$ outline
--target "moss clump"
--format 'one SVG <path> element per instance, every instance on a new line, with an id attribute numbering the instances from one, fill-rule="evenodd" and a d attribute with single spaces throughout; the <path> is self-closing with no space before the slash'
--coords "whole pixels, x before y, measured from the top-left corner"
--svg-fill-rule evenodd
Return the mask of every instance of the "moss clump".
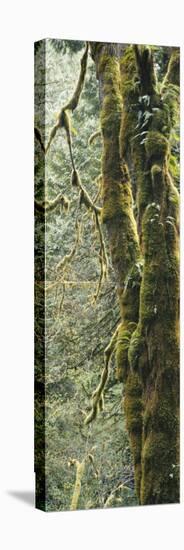
<path id="1" fill-rule="evenodd" d="M 167 195 L 168 209 L 168 215 L 169 215 L 173 218 L 175 223 L 178 228 L 179 224 L 179 204 L 180 202 L 179 193 L 171 178 L 169 173 L 167 172 L 166 171 L 165 179 L 166 191 Z"/>
<path id="2" fill-rule="evenodd" d="M 129 214 L 128 209 L 132 207 L 132 196 L 130 187 L 129 183 L 124 183 L 124 184 L 116 182 L 117 183 L 113 182 L 113 185 L 105 185 L 103 189 L 103 197 L 104 201 L 101 218 L 103 223 L 107 223 L 110 220 L 115 217 L 125 217 Z"/>
<path id="3" fill-rule="evenodd" d="M 173 49 L 171 57 L 169 61 L 168 68 L 164 81 L 164 85 L 165 87 L 170 83 L 179 86 L 180 84 L 180 52 L 179 48 L 174 48 L 176 49 Z"/>
<path id="4" fill-rule="evenodd" d="M 138 88 L 138 75 L 136 65 L 135 54 L 132 45 L 126 49 L 124 54 L 120 60 L 121 82 L 121 89 L 123 100 L 123 107 L 121 124 L 120 137 L 120 152 L 121 158 L 125 158 L 127 160 L 128 155 L 128 151 L 131 145 L 131 141 L 133 136 L 134 128 L 136 128 L 138 120 L 138 112 L 140 108 L 138 100 L 139 91 Z"/>
<path id="5" fill-rule="evenodd" d="M 161 102 L 160 103 L 158 107 L 153 107 L 152 112 L 152 116 L 151 125 L 152 131 L 156 131 L 162 133 L 165 137 L 169 138 L 170 131 L 171 129 L 171 120 L 170 113 L 168 107 L 165 103 Z"/>
<path id="6" fill-rule="evenodd" d="M 128 351 L 130 343 L 132 333 L 135 328 L 136 324 L 135 322 L 125 321 L 123 321 L 120 326 L 118 333 L 118 335 L 116 347 L 116 375 L 118 380 L 121 381 L 125 382 L 126 381 L 129 370 Z"/>
<path id="7" fill-rule="evenodd" d="M 161 215 L 161 208 L 159 203 L 154 202 L 149 204 L 148 205 L 144 214 L 142 228 L 143 226 L 143 242 L 145 253 L 146 260 L 153 258 L 154 254 L 159 254 L 159 259 L 158 257 L 157 263 L 161 259 L 161 255 L 163 255 L 165 251 L 164 232 L 164 228 Z M 154 285 L 154 279 L 155 275 L 154 272 L 152 273 L 153 279 L 152 281 Z M 145 263 L 145 269 L 149 268 L 149 264 Z"/>
<path id="8" fill-rule="evenodd" d="M 151 130 L 148 134 L 147 138 L 145 142 L 145 148 L 147 156 L 148 159 L 158 163 L 159 164 L 163 164 L 163 163 L 168 155 L 169 151 L 169 145 L 168 141 L 160 132 Z"/>
<path id="9" fill-rule="evenodd" d="M 146 361 L 145 360 L 144 356 L 143 351 L 145 348 L 145 339 L 142 334 L 140 325 L 138 324 L 137 328 L 136 329 L 133 333 L 130 342 L 128 353 L 128 358 L 130 366 L 133 370 L 140 373 L 142 378 L 142 367 L 144 368 L 146 362 L 146 367 L 147 367 L 147 354 L 146 357 Z"/>

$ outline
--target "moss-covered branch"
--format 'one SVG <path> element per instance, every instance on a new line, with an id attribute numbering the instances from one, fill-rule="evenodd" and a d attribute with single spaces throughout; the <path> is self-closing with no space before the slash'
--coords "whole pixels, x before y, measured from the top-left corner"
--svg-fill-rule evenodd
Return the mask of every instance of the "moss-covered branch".
<path id="1" fill-rule="evenodd" d="M 72 511 L 77 509 L 78 505 L 78 503 L 81 491 L 81 486 L 82 478 L 84 473 L 85 467 L 85 461 L 84 459 L 81 463 L 77 460 L 73 460 L 70 462 L 76 465 L 76 477 L 74 489 L 71 503 L 70 510 Z"/>
<path id="2" fill-rule="evenodd" d="M 74 111 L 78 105 L 78 104 L 83 87 L 86 73 L 87 65 L 88 54 L 88 50 L 89 46 L 87 41 L 83 55 L 80 62 L 81 66 L 79 77 L 76 88 L 72 97 L 66 105 L 64 110 L 69 110 Z"/>
<path id="3" fill-rule="evenodd" d="M 85 50 L 81 60 L 81 67 L 79 77 L 76 88 L 72 97 L 68 102 L 61 110 L 58 116 L 58 119 L 55 125 L 51 131 L 48 143 L 46 149 L 46 153 L 47 153 L 53 140 L 57 134 L 58 130 L 64 128 L 69 148 L 73 170 L 75 167 L 72 149 L 71 128 L 70 120 L 68 111 L 74 111 L 77 107 L 84 84 L 86 71 L 87 67 L 88 49 L 88 43 L 86 43 Z"/>
<path id="4" fill-rule="evenodd" d="M 76 233 L 75 242 L 70 252 L 67 254 L 57 263 L 56 268 L 57 273 L 60 274 L 69 264 L 73 258 L 77 250 L 81 237 L 81 224 L 80 224 L 77 219 L 76 224 Z"/>
<path id="5" fill-rule="evenodd" d="M 92 134 L 91 135 L 88 141 L 88 145 L 91 146 L 94 141 L 99 137 L 101 137 L 101 130 L 98 130 L 96 131 Z"/>
<path id="6" fill-rule="evenodd" d="M 92 408 L 90 412 L 87 416 L 85 420 L 85 425 L 87 425 L 93 421 L 96 418 L 98 410 L 103 410 L 104 406 L 104 399 L 103 392 L 109 377 L 109 373 L 110 361 L 112 355 L 115 350 L 115 348 L 119 327 L 118 325 L 109 343 L 104 352 L 104 365 L 101 376 L 100 381 L 96 389 L 93 394 L 92 399 Z"/>
<path id="7" fill-rule="evenodd" d="M 70 458 L 68 464 L 69 466 L 74 465 L 76 466 L 76 475 L 74 488 L 71 503 L 70 510 L 73 511 L 77 509 L 78 508 L 78 504 L 81 492 L 82 480 L 85 470 L 86 465 L 88 461 L 91 463 L 95 474 L 95 477 L 98 477 L 99 473 L 95 466 L 94 460 L 94 456 L 93 456 L 91 451 L 89 451 L 81 462 L 75 459 Z"/>
<path id="8" fill-rule="evenodd" d="M 69 207 L 69 201 L 64 195 L 60 193 L 55 199 L 51 200 L 46 199 L 43 201 L 39 201 L 35 199 L 35 207 L 36 211 L 41 212 L 45 212 L 45 213 L 53 211 L 59 206 L 60 206 L 66 211 L 68 211 Z"/>

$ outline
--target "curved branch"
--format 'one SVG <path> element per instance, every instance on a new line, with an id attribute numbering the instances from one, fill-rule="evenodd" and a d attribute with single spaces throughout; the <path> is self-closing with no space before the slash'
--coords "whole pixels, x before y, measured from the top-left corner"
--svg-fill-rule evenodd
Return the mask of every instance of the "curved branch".
<path id="1" fill-rule="evenodd" d="M 75 166 L 74 163 L 72 148 L 71 132 L 70 125 L 70 121 L 68 113 L 65 111 L 74 111 L 78 104 L 83 87 L 84 83 L 87 66 L 88 50 L 88 43 L 86 43 L 85 50 L 81 60 L 81 68 L 76 88 L 72 97 L 68 102 L 61 110 L 59 114 L 58 119 L 56 123 L 51 132 L 47 146 L 45 152 L 47 153 L 53 140 L 54 139 L 59 128 L 64 128 L 66 132 L 66 135 L 69 147 L 73 170 Z"/>
<path id="2" fill-rule="evenodd" d="M 46 213 L 54 210 L 59 206 L 60 206 L 66 211 L 68 211 L 69 207 L 69 201 L 65 196 L 60 193 L 55 199 L 48 201 L 50 200 L 46 199 L 43 201 L 39 201 L 35 199 L 35 201 L 34 202 L 36 211 L 41 212 L 46 212 Z"/>
<path id="3" fill-rule="evenodd" d="M 102 411 L 104 407 L 104 401 L 103 392 L 109 377 L 109 372 L 110 360 L 112 355 L 115 350 L 115 347 L 117 339 L 119 329 L 119 325 L 118 325 L 109 343 L 104 352 L 104 367 L 101 374 L 101 378 L 99 384 L 93 394 L 92 399 L 92 408 L 90 412 L 87 416 L 85 420 L 84 424 L 87 425 L 93 421 L 96 418 L 98 410 Z"/>

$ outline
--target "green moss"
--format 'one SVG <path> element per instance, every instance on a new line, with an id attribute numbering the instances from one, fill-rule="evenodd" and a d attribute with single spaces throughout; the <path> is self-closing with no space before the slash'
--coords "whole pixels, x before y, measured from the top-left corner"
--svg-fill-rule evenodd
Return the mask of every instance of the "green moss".
<path id="1" fill-rule="evenodd" d="M 130 366 L 133 370 L 140 371 L 140 361 L 143 360 L 143 351 L 145 347 L 145 340 L 141 332 L 141 328 L 139 324 L 138 325 L 136 329 L 133 333 L 130 342 L 128 353 L 128 358 Z"/>
<path id="2" fill-rule="evenodd" d="M 161 103 L 160 101 L 159 107 L 153 107 L 152 111 L 152 115 L 151 126 L 152 131 L 156 131 L 160 133 L 163 133 L 165 137 L 169 138 L 169 136 L 171 128 L 171 121 L 170 110 L 168 109 L 168 105 L 162 101 Z"/>
<path id="3" fill-rule="evenodd" d="M 163 176 L 163 172 L 160 166 L 156 164 L 152 164 L 154 165 L 151 168 L 151 172 L 152 188 L 154 200 L 155 203 L 156 201 L 156 204 L 160 204 L 162 198 L 164 183 Z"/>
<path id="4" fill-rule="evenodd" d="M 122 106 L 122 99 L 120 91 L 120 80 L 119 65 L 115 57 L 111 57 L 110 55 L 105 54 L 100 57 L 100 62 L 98 68 L 99 72 L 104 74 L 104 90 L 103 105 L 100 118 L 101 122 L 101 127 L 104 137 L 108 137 L 112 138 L 113 134 L 117 135 L 117 133 L 119 134 L 121 118 Z"/>
<path id="5" fill-rule="evenodd" d="M 156 201 L 148 205 L 145 211 L 143 219 L 143 235 L 145 262 L 140 297 L 140 328 L 146 340 L 147 366 L 144 348 L 140 359 L 145 366 L 143 378 L 145 402 L 143 437 L 141 499 L 142 504 L 177 502 L 179 497 L 178 478 L 173 477 L 172 464 L 176 464 L 178 460 L 178 379 L 178 308 L 177 304 L 179 291 L 178 270 L 178 244 L 176 222 L 178 205 L 173 185 L 165 170 L 154 164 L 151 169 L 152 184 Z M 173 193 L 175 206 L 171 206 Z M 173 217 L 168 213 L 172 211 Z"/>
<path id="6" fill-rule="evenodd" d="M 114 55 L 108 54 L 108 49 L 106 44 L 104 53 L 102 48 L 100 57 L 98 58 L 97 69 L 102 84 L 103 96 L 101 112 L 101 124 L 103 139 L 102 173 L 103 177 L 102 188 L 103 207 L 102 208 L 101 218 L 102 222 L 107 224 L 109 233 L 110 249 L 113 265 L 118 277 L 119 285 L 123 290 L 124 280 L 129 270 L 132 266 L 139 252 L 139 247 L 137 229 L 133 213 L 133 201 L 128 170 L 126 164 L 120 159 L 119 142 L 119 137 L 121 121 L 122 107 L 122 98 L 120 88 L 120 72 L 119 63 Z M 121 300 L 122 292 L 120 289 L 119 295 Z"/>
<path id="7" fill-rule="evenodd" d="M 135 45 L 134 48 L 136 60 L 137 67 L 140 80 L 140 89 L 143 95 L 146 94 L 150 96 L 154 96 L 156 89 L 156 77 L 153 58 L 152 49 L 148 46 L 141 46 Z"/>
<path id="8" fill-rule="evenodd" d="M 167 193 L 168 209 L 168 215 L 172 216 L 174 219 L 176 224 L 179 225 L 179 204 L 180 202 L 179 193 L 170 176 L 168 172 L 166 174 L 166 189 Z"/>
<path id="9" fill-rule="evenodd" d="M 138 99 L 139 92 L 138 87 L 138 77 L 136 65 L 135 56 L 132 46 L 129 46 L 126 50 L 123 56 L 120 61 L 121 81 L 121 89 L 123 100 L 123 107 L 121 124 L 120 137 L 120 152 L 121 158 L 127 158 L 128 149 L 130 148 L 135 127 L 136 128 L 138 120 L 138 112 L 140 108 L 139 106 Z"/>
<path id="10" fill-rule="evenodd" d="M 176 463 L 176 452 L 172 447 L 172 450 L 167 436 L 165 432 L 155 433 L 149 434 L 144 448 L 142 461 L 143 473 L 141 485 L 141 504 L 162 504 L 175 503 L 179 501 L 178 480 L 178 473 Z M 174 471 L 173 466 L 176 468 Z"/>
<path id="11" fill-rule="evenodd" d="M 167 139 L 160 132 L 153 130 L 149 131 L 149 132 L 145 142 L 145 148 L 147 156 L 148 159 L 158 163 L 159 164 L 163 164 L 164 160 L 165 162 L 165 157 L 167 157 L 169 152 L 169 144 Z"/>
<path id="12" fill-rule="evenodd" d="M 118 335 L 116 347 L 116 353 L 115 357 L 116 361 L 116 375 L 118 380 L 121 381 L 126 381 L 127 376 L 129 372 L 128 350 L 129 348 L 131 336 L 136 324 L 135 322 L 125 321 L 123 321 L 120 326 L 118 333 Z"/>
<path id="13" fill-rule="evenodd" d="M 142 386 L 140 382 L 139 376 L 135 373 L 130 372 L 125 385 L 125 390 L 124 407 L 126 419 L 126 424 L 130 439 L 131 449 L 133 457 L 134 466 L 135 480 L 136 491 L 139 502 L 140 502 L 140 495 L 141 473 L 141 463 L 142 441 L 142 415 L 143 411 L 142 392 Z"/>
<path id="14" fill-rule="evenodd" d="M 149 49 L 128 47 L 120 61 L 120 72 L 118 61 L 113 57 L 104 56 L 98 64 L 98 72 L 101 83 L 103 97 L 101 119 L 104 147 L 102 163 L 103 175 L 103 198 L 102 219 L 106 224 L 109 237 L 110 249 L 119 296 L 122 320 L 118 335 L 116 351 L 117 377 L 124 382 L 124 406 L 127 428 L 130 440 L 134 464 L 136 489 L 139 501 L 143 504 L 162 502 L 176 502 L 178 497 L 178 478 L 173 484 L 172 464 L 177 464 L 178 456 L 178 384 L 177 380 L 178 366 L 178 305 L 179 282 L 178 273 L 178 195 L 168 172 L 170 131 L 173 123 L 172 109 L 177 97 L 166 96 L 166 88 L 161 95 L 157 91 L 152 56 Z M 140 259 L 139 241 L 133 213 L 131 189 L 128 171 L 125 166 L 125 160 L 136 176 L 138 224 L 142 252 L 144 256 L 143 277 L 135 266 Z"/>
<path id="15" fill-rule="evenodd" d="M 179 48 L 174 48 L 176 49 L 173 49 L 172 53 L 168 66 L 168 68 L 164 82 L 164 84 L 165 86 L 169 84 L 170 83 L 179 86 L 180 82 L 180 52 Z"/>
<path id="16" fill-rule="evenodd" d="M 137 70 L 135 55 L 134 50 L 132 46 L 127 46 L 126 50 L 120 60 L 121 82 L 121 90 L 124 100 L 129 100 L 130 98 L 130 94 L 132 94 L 132 98 L 133 98 L 138 88 L 139 80 Z"/>
<path id="17" fill-rule="evenodd" d="M 104 185 L 103 192 L 103 198 L 104 202 L 102 210 L 102 222 L 105 223 L 115 217 L 129 217 L 132 207 L 132 195 L 129 182 L 125 183 L 124 184 L 112 181 L 112 182 L 108 181 L 108 185 Z M 136 225 L 134 228 L 136 229 Z"/>
<path id="18" fill-rule="evenodd" d="M 144 440 L 142 461 L 143 467 L 143 475 L 141 487 L 141 504 L 178 502 L 179 498 L 178 479 L 178 470 L 177 468 L 179 459 L 178 452 L 178 442 L 177 438 L 178 430 L 178 371 L 177 366 L 173 368 L 173 364 L 168 368 L 163 369 L 157 378 L 156 387 L 153 386 L 150 392 L 150 398 L 147 402 L 144 418 Z"/>
<path id="19" fill-rule="evenodd" d="M 175 339 L 171 338 L 172 342 L 166 339 L 166 330 L 163 334 L 160 327 L 160 342 L 165 335 L 165 340 L 168 344 L 164 353 L 162 347 L 157 350 L 157 367 L 155 375 L 155 381 L 149 384 L 149 399 L 146 399 L 146 404 L 143 419 L 143 442 L 142 465 L 143 476 L 141 486 L 141 500 L 142 504 L 153 504 L 178 502 L 179 498 L 179 485 L 178 474 L 179 452 L 178 440 L 179 426 L 179 392 L 178 347 Z"/>
<path id="20" fill-rule="evenodd" d="M 116 372 L 118 380 L 125 381 L 127 377 L 130 367 L 128 357 L 128 353 L 131 340 L 132 334 L 135 330 L 137 323 L 139 312 L 139 295 L 140 287 L 142 276 L 142 267 L 143 269 L 142 261 L 137 261 L 130 270 L 126 278 L 125 284 L 123 290 L 120 302 L 121 302 L 121 313 L 123 321 L 119 329 L 116 350 Z"/>

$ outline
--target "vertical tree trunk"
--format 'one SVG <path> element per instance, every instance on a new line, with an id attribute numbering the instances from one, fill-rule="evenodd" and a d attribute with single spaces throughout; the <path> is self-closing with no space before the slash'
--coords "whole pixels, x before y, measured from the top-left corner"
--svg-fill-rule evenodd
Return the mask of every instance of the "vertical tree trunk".
<path id="1" fill-rule="evenodd" d="M 149 48 L 127 47 L 96 43 L 91 45 L 91 52 L 96 64 L 97 75 L 99 80 L 101 103 L 101 123 L 104 150 L 102 163 L 103 179 L 103 222 L 107 225 L 111 255 L 116 277 L 122 320 L 119 331 L 116 355 L 118 378 L 124 382 L 125 399 L 124 404 L 127 425 L 133 454 L 137 495 L 141 504 L 178 502 L 179 496 L 178 464 L 179 432 L 179 372 L 178 327 L 179 272 L 178 259 L 178 193 L 169 173 L 169 138 L 173 126 L 178 80 L 178 50 L 173 51 L 161 92 L 158 92 L 152 55 Z M 134 184 L 136 191 L 137 221 L 140 244 L 133 209 L 132 196 L 129 173 L 134 173 Z M 143 276 L 141 281 L 141 253 L 143 258 Z"/>
<path id="2" fill-rule="evenodd" d="M 99 81 L 101 104 L 101 126 L 103 138 L 103 154 L 102 163 L 103 185 L 103 201 L 102 220 L 106 225 L 108 234 L 110 251 L 116 278 L 117 290 L 119 298 L 122 322 L 119 330 L 116 355 L 118 379 L 124 382 L 124 404 L 127 427 L 129 433 L 135 469 L 135 481 L 138 499 L 140 495 L 141 467 L 142 423 L 142 385 L 138 374 L 130 371 L 128 360 L 128 350 L 130 339 L 138 321 L 139 309 L 140 268 L 141 270 L 139 243 L 136 224 L 133 213 L 133 207 L 132 194 L 129 173 L 125 162 L 121 160 L 119 142 L 122 112 L 122 99 L 120 87 L 120 70 L 118 56 L 120 52 L 118 45 L 96 43 L 91 45 L 92 56 L 95 61 L 97 74 Z"/>
<path id="3" fill-rule="evenodd" d="M 144 409 L 143 422 L 141 500 L 142 504 L 177 502 L 179 498 L 178 464 L 179 442 L 179 362 L 178 329 L 179 274 L 178 255 L 178 194 L 168 170 L 170 152 L 169 147 L 169 138 L 173 123 L 174 102 L 177 101 L 171 85 L 178 84 L 177 70 L 178 66 L 178 56 L 176 50 L 172 55 L 167 74 L 160 95 L 157 89 L 152 56 L 148 48 L 137 49 L 128 48 L 121 62 L 122 88 L 124 103 L 124 112 L 121 136 L 121 154 L 132 162 L 137 178 L 137 196 L 138 216 L 144 262 L 143 276 L 140 295 L 139 323 L 131 339 L 129 350 L 130 365 L 141 377 L 144 389 Z M 135 121 L 142 119 L 145 134 L 138 130 L 135 138 Z M 136 69 L 138 86 L 132 80 L 132 70 Z"/>

